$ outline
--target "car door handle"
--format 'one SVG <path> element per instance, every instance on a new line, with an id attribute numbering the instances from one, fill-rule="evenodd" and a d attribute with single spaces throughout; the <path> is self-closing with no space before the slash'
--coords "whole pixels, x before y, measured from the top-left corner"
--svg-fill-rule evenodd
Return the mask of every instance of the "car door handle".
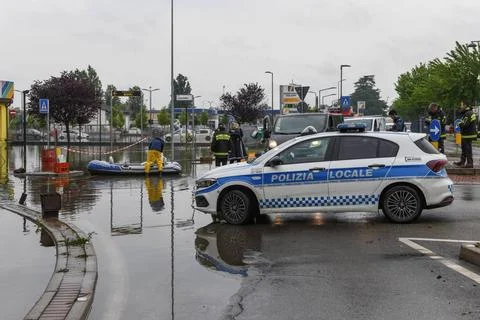
<path id="1" fill-rule="evenodd" d="M 325 171 L 326 169 L 322 167 L 313 167 L 315 168 L 310 168 L 309 171 L 314 172 L 318 172 Z"/>
<path id="2" fill-rule="evenodd" d="M 385 164 L 372 164 L 367 167 L 371 168 L 376 169 L 385 167 Z"/>

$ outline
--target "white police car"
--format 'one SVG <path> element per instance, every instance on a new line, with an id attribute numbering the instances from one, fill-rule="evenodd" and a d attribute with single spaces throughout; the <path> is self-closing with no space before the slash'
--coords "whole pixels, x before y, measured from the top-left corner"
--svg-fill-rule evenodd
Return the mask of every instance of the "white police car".
<path id="1" fill-rule="evenodd" d="M 325 211 L 378 211 L 380 208 L 389 220 L 400 223 L 410 222 L 418 218 L 423 210 L 450 205 L 453 201 L 453 183 L 448 177 L 444 167 L 447 163 L 446 156 L 438 152 L 425 138 L 425 134 L 396 132 L 370 132 L 352 131 L 348 124 L 341 124 L 340 131 L 314 134 L 295 138 L 265 153 L 250 163 L 237 163 L 214 169 L 208 172 L 196 181 L 195 196 L 195 209 L 223 218 L 230 224 L 241 224 L 250 222 L 257 214 L 280 213 L 299 213 Z"/>

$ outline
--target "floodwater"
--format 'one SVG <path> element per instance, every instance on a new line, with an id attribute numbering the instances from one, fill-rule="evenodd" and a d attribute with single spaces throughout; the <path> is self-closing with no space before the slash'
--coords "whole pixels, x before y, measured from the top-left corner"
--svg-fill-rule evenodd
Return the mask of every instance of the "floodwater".
<path id="1" fill-rule="evenodd" d="M 73 178 L 52 178 L 28 177 L 24 179 L 10 176 L 5 188 L 11 200 L 18 201 L 24 189 L 28 195 L 25 205 L 40 211 L 40 194 L 49 191 L 59 192 L 62 197 L 62 208 L 60 218 L 73 223 L 90 235 L 97 255 L 99 272 L 96 294 L 90 319 L 211 319 L 220 318 L 231 296 L 238 290 L 240 283 L 237 275 L 227 276 L 210 265 L 198 263 L 195 245 L 195 230 L 211 223 L 211 217 L 194 210 L 192 192 L 196 176 L 210 169 L 211 164 L 191 165 L 191 150 L 177 150 L 185 170 L 182 175 L 168 176 L 109 177 L 86 175 Z M 12 271 L 18 263 L 42 280 L 30 285 L 36 289 L 25 297 L 21 292 L 19 297 L 24 305 L 24 315 L 46 287 L 55 263 L 54 251 L 41 256 L 42 268 L 31 267 L 18 257 L 17 247 L 1 247 L 5 256 L 13 255 L 12 262 L 2 267 Z M 10 233 L 15 233 L 17 238 L 22 236 L 22 218 L 2 210 L 0 217 L 2 223 L 4 219 L 14 219 L 8 225 L 17 225 L 17 229 L 0 227 L 0 231 L 8 232 L 2 239 L 10 238 Z M 71 169 L 83 170 L 89 160 L 98 157 L 87 149 L 85 153 L 74 153 L 70 159 Z M 41 164 L 39 146 L 27 146 L 27 171 L 38 170 Z M 22 147 L 13 147 L 9 153 L 9 171 L 22 166 Z M 113 154 L 114 158 L 120 161 L 142 161 L 142 149 Z M 38 239 L 30 239 L 30 248 L 23 250 L 28 258 L 39 259 Z M 7 278 L 0 288 L 9 288 L 13 280 Z"/>
<path id="2" fill-rule="evenodd" d="M 301 314 L 309 310 L 305 305 L 289 303 L 293 292 L 303 297 L 297 288 L 311 287 L 308 292 L 317 292 L 327 277 L 342 277 L 335 265 L 331 274 L 318 276 L 318 266 L 326 261 L 335 262 L 326 252 L 342 253 L 346 249 L 360 254 L 373 243 L 370 239 L 384 238 L 380 248 L 390 255 L 398 254 L 397 237 L 409 234 L 431 237 L 478 239 L 477 210 L 470 204 L 479 202 L 480 187 L 458 186 L 456 193 L 457 199 L 452 206 L 433 211 L 416 224 L 404 226 L 386 223 L 383 217 L 374 213 L 323 214 L 307 215 L 303 217 L 275 216 L 266 223 L 248 226 L 232 226 L 224 224 L 212 224 L 210 216 L 194 210 L 192 194 L 195 178 L 213 167 L 209 164 L 191 164 L 191 150 L 176 150 L 185 170 L 181 176 L 122 177 L 90 176 L 87 172 L 84 176 L 73 178 L 33 178 L 22 179 L 10 176 L 7 182 L 0 185 L 2 198 L 17 201 L 24 190 L 28 194 L 26 204 L 32 208 L 40 210 L 40 193 L 57 190 L 62 196 L 61 218 L 76 225 L 91 237 L 98 259 L 99 275 L 96 293 L 90 319 L 230 319 L 242 312 L 242 305 L 251 305 L 250 312 L 265 310 L 264 316 L 256 314 L 250 318 L 264 318 L 273 314 L 282 315 L 284 311 Z M 17 319 L 23 317 L 43 291 L 54 269 L 55 255 L 54 248 L 42 246 L 35 226 L 8 212 L 0 211 L 0 241 L 12 244 L 0 246 L 0 253 L 4 260 L 0 266 L 0 307 L 3 319 Z M 70 162 L 73 169 L 84 169 L 88 161 L 99 156 L 95 149 L 85 149 L 80 153 L 74 153 Z M 141 161 L 145 153 L 140 148 L 112 154 L 119 161 Z M 28 171 L 40 168 L 39 147 L 27 146 Z M 9 171 L 22 166 L 22 147 L 14 147 L 9 154 Z M 396 261 L 384 269 L 401 275 L 406 266 Z M 467 305 L 478 296 L 468 290 L 459 299 Z M 306 279 L 299 285 L 280 285 L 284 279 Z M 262 272 L 273 274 L 271 283 L 260 285 Z M 257 300 L 241 300 L 257 289 L 261 297 Z M 369 269 L 359 269 L 355 283 L 362 280 Z M 347 308 L 339 302 L 338 310 L 352 310 L 362 302 Z M 288 267 L 287 271 L 269 270 L 275 262 L 277 267 Z M 368 260 L 376 258 L 382 261 L 382 255 L 367 255 Z M 446 308 L 451 308 L 441 298 L 435 306 L 444 304 Z M 421 275 L 423 259 L 415 271 Z M 273 289 L 278 299 L 269 300 Z M 349 266 L 345 261 L 341 260 L 339 267 Z M 196 158 L 209 151 L 199 150 Z M 317 318 L 314 313 L 302 318 Z M 15 309 L 5 316 L 4 310 Z M 335 292 L 327 290 L 326 298 Z M 282 295 L 279 288 L 287 288 Z M 425 272 L 425 278 L 430 277 L 430 272 Z M 270 305 L 261 305 L 266 300 Z M 455 278 L 453 283 L 463 280 Z M 427 271 L 435 267 L 428 266 Z"/>

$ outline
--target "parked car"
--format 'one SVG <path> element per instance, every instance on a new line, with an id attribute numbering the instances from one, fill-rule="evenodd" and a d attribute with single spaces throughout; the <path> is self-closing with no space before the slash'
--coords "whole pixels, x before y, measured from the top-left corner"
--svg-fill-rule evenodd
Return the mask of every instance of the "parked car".
<path id="1" fill-rule="evenodd" d="M 27 128 L 26 131 L 26 139 L 29 140 L 42 140 L 45 136 L 45 134 L 39 130 L 37 129 L 31 128 Z M 23 129 L 20 129 L 15 131 L 15 138 L 18 140 L 23 140 Z"/>
<path id="2" fill-rule="evenodd" d="M 79 131 L 75 130 L 70 130 L 70 137 L 71 141 L 80 141 L 84 142 L 88 141 L 89 136 L 87 133 L 83 132 L 79 133 Z M 62 130 L 58 135 L 58 140 L 61 141 L 67 141 L 67 130 Z"/>
<path id="3" fill-rule="evenodd" d="M 355 117 L 345 118 L 344 121 L 345 123 L 354 124 L 364 124 L 366 128 L 365 127 L 365 131 L 369 132 L 378 131 L 386 131 L 386 122 L 385 117 L 381 116 L 363 116 L 359 117 Z"/>
<path id="4" fill-rule="evenodd" d="M 300 213 L 324 211 L 335 212 L 377 212 L 381 209 L 388 220 L 399 223 L 412 222 L 420 216 L 423 210 L 446 206 L 454 202 L 453 183 L 449 178 L 445 169 L 448 162 L 446 156 L 440 153 L 429 143 L 424 134 L 417 133 L 363 132 L 364 126 L 358 126 L 358 132 L 352 131 L 350 127 L 344 123 L 345 129 L 338 132 L 326 132 L 294 138 L 272 149 L 249 163 L 237 163 L 224 166 L 208 171 L 196 181 L 195 198 L 196 209 L 222 219 L 231 224 L 242 224 L 250 222 L 259 214 Z"/>
<path id="5" fill-rule="evenodd" d="M 195 142 L 200 143 L 210 143 L 212 139 L 213 133 L 214 132 L 210 129 L 208 128 L 197 128 L 195 132 Z"/>
<path id="6" fill-rule="evenodd" d="M 193 131 L 189 129 L 185 133 L 185 128 L 181 128 L 181 129 L 175 131 L 173 137 L 173 142 L 177 143 L 192 142 L 193 140 Z M 167 133 L 164 137 L 165 142 L 171 142 L 172 138 L 171 133 Z"/>

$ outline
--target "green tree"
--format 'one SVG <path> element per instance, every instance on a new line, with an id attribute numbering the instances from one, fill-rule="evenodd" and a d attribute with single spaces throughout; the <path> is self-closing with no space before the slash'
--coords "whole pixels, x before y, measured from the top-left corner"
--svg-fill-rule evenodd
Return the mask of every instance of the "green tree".
<path id="1" fill-rule="evenodd" d="M 209 116 L 207 111 L 204 111 L 200 113 L 198 117 L 198 122 L 202 125 L 206 125 L 208 124 Z"/>
<path id="2" fill-rule="evenodd" d="M 146 107 L 143 103 L 143 97 L 142 95 L 138 97 L 128 97 L 128 99 L 126 103 L 126 112 L 130 113 L 135 119 L 136 119 L 141 109 Z M 141 88 L 138 86 L 134 86 L 129 89 L 131 91 L 141 91 Z M 148 116 L 147 119 L 148 121 Z"/>
<path id="3" fill-rule="evenodd" d="M 107 87 L 107 88 L 104 95 L 105 106 L 108 107 L 111 105 L 111 101 L 113 102 L 112 106 L 117 106 L 121 104 L 122 104 L 120 98 L 116 96 L 115 96 L 112 101 L 111 93 L 112 91 L 116 91 L 117 89 L 114 85 L 110 84 Z"/>
<path id="4" fill-rule="evenodd" d="M 81 71 L 77 70 L 68 72 L 64 70 L 59 77 L 53 77 L 44 81 L 35 81 L 30 90 L 29 94 L 30 100 L 29 105 L 31 114 L 40 116 L 39 107 L 39 99 L 44 98 L 49 98 L 49 109 L 50 119 L 57 123 L 63 124 L 69 133 L 70 125 L 77 124 L 83 124 L 89 121 L 95 117 L 102 103 L 102 91 L 98 90 L 97 83 L 98 78 L 92 74 L 94 72 L 93 68 L 89 67 L 89 71 Z M 70 147 L 70 137 L 67 133 L 67 143 Z"/>
<path id="5" fill-rule="evenodd" d="M 177 95 L 184 95 L 191 94 L 192 89 L 187 77 L 179 73 L 177 77 L 174 81 L 174 92 L 175 104 L 175 108 L 185 108 L 190 107 L 191 103 L 191 101 L 177 101 L 176 98 Z"/>
<path id="6" fill-rule="evenodd" d="M 264 101 L 265 96 L 264 89 L 256 83 L 251 83 L 247 84 L 244 84 L 244 88 L 242 88 L 234 95 L 228 92 L 224 94 L 220 97 L 221 103 L 220 107 L 235 118 L 240 123 L 254 123 L 265 115 L 266 110 L 268 106 Z"/>
<path id="7" fill-rule="evenodd" d="M 478 46 L 472 50 L 466 45 L 456 42 L 455 48 L 446 54 L 445 58 L 441 59 L 435 59 L 426 63 L 413 67 L 411 70 L 400 75 L 395 85 L 398 96 L 393 105 L 400 113 L 412 119 L 426 113 L 426 109 L 430 102 L 435 102 L 439 103 L 447 114 L 447 119 L 453 119 L 453 114 L 454 110 L 462 101 L 471 105 L 476 104 L 480 99 L 480 88 L 479 84 L 480 64 L 480 56 Z"/>
<path id="8" fill-rule="evenodd" d="M 148 118 L 146 106 L 143 106 L 143 110 L 142 112 L 138 112 L 135 117 L 135 126 L 138 128 L 142 128 L 142 124 L 144 129 L 145 129 L 148 124 Z"/>
<path id="9" fill-rule="evenodd" d="M 186 111 L 184 110 L 180 113 L 179 117 L 178 117 L 180 122 L 182 126 L 186 125 L 188 122 L 188 115 Z"/>
<path id="10" fill-rule="evenodd" d="M 117 129 L 123 129 L 125 125 L 125 117 L 123 112 L 121 109 L 121 105 L 114 105 L 113 108 L 113 118 L 112 116 L 113 123 L 113 127 Z"/>
<path id="11" fill-rule="evenodd" d="M 365 101 L 365 105 L 366 107 L 364 113 L 366 115 L 384 115 L 387 108 L 386 102 L 380 99 L 380 89 L 375 88 L 375 84 L 374 75 L 369 75 L 361 77 L 354 85 L 355 91 L 351 95 L 351 103 L 355 112 L 356 110 L 358 100 L 359 101 Z"/>
<path id="12" fill-rule="evenodd" d="M 159 124 L 160 125 L 165 126 L 170 125 L 171 120 L 171 116 L 168 109 L 165 107 L 160 110 L 160 111 L 157 115 L 157 120 Z"/>

